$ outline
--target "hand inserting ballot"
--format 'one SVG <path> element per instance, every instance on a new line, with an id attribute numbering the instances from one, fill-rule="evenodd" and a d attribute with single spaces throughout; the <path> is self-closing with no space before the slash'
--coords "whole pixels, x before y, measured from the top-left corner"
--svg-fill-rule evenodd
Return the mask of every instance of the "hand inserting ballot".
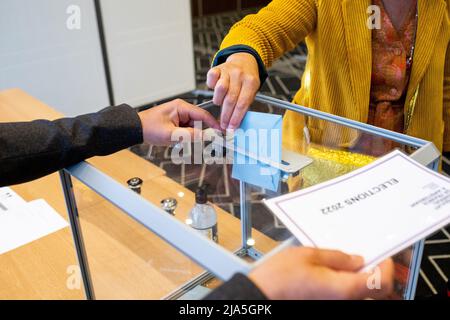
<path id="1" fill-rule="evenodd" d="M 260 86 L 260 82 L 258 66 L 256 59 L 250 54 L 246 53 L 236 53 L 227 58 L 226 62 L 213 68 L 208 72 L 207 79 L 207 86 L 215 91 L 213 101 L 216 105 L 222 106 L 221 119 L 220 125 L 223 130 L 229 129 L 233 130 L 239 128 L 240 124 L 248 109 L 253 101 Z"/>
<path id="2" fill-rule="evenodd" d="M 173 133 L 177 130 L 186 130 L 193 141 L 201 139 L 202 131 L 193 127 L 196 120 L 202 122 L 211 128 L 219 130 L 220 126 L 216 119 L 207 111 L 197 106 L 192 105 L 180 99 L 169 102 L 138 113 L 142 123 L 144 141 L 153 145 L 172 145 L 177 141 L 172 141 Z"/>

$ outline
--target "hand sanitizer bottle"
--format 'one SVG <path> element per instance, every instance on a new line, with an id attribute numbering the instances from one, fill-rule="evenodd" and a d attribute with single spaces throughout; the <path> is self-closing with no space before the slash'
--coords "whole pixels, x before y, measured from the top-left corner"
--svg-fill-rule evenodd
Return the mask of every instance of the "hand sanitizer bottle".
<path id="1" fill-rule="evenodd" d="M 204 187 L 199 187 L 196 192 L 196 203 L 194 207 L 190 212 L 189 217 L 186 221 L 186 223 L 199 232 L 205 236 L 213 241 L 218 242 L 217 214 L 213 206 L 207 203 L 207 192 Z"/>

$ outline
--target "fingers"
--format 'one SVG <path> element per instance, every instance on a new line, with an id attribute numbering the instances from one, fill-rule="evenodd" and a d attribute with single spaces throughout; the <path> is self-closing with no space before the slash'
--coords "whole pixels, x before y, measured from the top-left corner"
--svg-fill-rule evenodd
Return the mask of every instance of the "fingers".
<path id="1" fill-rule="evenodd" d="M 368 288 L 371 290 L 367 293 L 369 298 L 377 299 L 381 299 L 385 298 L 392 293 L 394 284 L 394 275 L 395 271 L 394 264 L 392 259 L 388 259 L 383 262 L 372 272 L 368 274 L 366 272 L 366 283 Z M 380 277 L 380 281 L 378 283 L 377 277 Z"/>
<path id="2" fill-rule="evenodd" d="M 217 67 L 210 70 L 207 77 L 207 85 L 214 90 L 213 102 L 217 105 L 222 106 L 221 119 L 220 123 L 222 130 L 238 128 L 247 110 L 254 99 L 259 87 L 259 79 L 252 75 L 245 75 L 241 69 L 229 69 L 225 68 L 221 69 Z"/>
<path id="3" fill-rule="evenodd" d="M 190 137 L 192 142 L 197 142 L 202 141 L 203 133 L 203 131 L 197 128 L 188 127 L 186 128 L 178 128 L 178 130 L 185 130 L 187 134 L 189 134 Z"/>
<path id="4" fill-rule="evenodd" d="M 364 299 L 368 298 L 379 299 L 387 298 L 392 293 L 394 278 L 394 269 L 392 260 L 387 260 L 376 268 L 371 272 L 363 273 L 341 272 L 333 272 L 328 274 L 329 278 L 330 292 L 336 292 L 336 299 Z"/>
<path id="5" fill-rule="evenodd" d="M 221 114 L 220 125 L 223 130 L 230 129 L 236 129 L 229 127 L 229 123 L 232 116 L 235 110 L 235 107 L 239 97 L 241 90 L 242 82 L 241 75 L 241 71 L 233 71 L 230 76 L 230 84 L 226 96 L 224 100 Z"/>
<path id="6" fill-rule="evenodd" d="M 221 72 L 220 68 L 216 67 L 211 69 L 210 69 L 208 73 L 207 74 L 207 83 L 206 81 L 207 86 L 211 89 L 215 89 L 217 83 L 220 78 Z"/>
<path id="7" fill-rule="evenodd" d="M 252 54 L 245 52 L 240 52 L 230 55 L 224 63 L 211 69 L 207 75 L 207 86 L 214 90 L 213 101 L 216 105 L 222 106 L 221 121 L 222 130 L 238 128 L 247 110 L 254 99 L 260 85 L 258 62 Z"/>
<path id="8" fill-rule="evenodd" d="M 247 111 L 254 99 L 259 88 L 260 80 L 252 76 L 246 76 L 243 82 L 239 97 L 230 120 L 229 125 L 229 129 L 235 129 L 239 127 L 241 122 Z"/>
<path id="9" fill-rule="evenodd" d="M 329 268 L 340 271 L 346 271 L 355 272 L 361 269 L 364 265 L 364 261 L 362 257 L 356 256 L 348 255 L 342 252 L 333 250 L 319 250 L 313 249 L 312 258 L 313 263 Z"/>
<path id="10" fill-rule="evenodd" d="M 394 275 L 395 271 L 394 263 L 392 259 L 387 259 L 378 265 L 379 269 L 380 267 L 380 271 L 386 278 L 386 280 L 394 279 Z"/>
<path id="11" fill-rule="evenodd" d="M 194 105 L 188 103 L 179 99 L 175 101 L 177 108 L 178 116 L 180 123 L 191 126 L 196 121 L 200 121 L 206 123 L 210 127 L 219 130 L 220 128 L 218 121 L 206 110 Z"/>
<path id="12" fill-rule="evenodd" d="M 338 251 L 330 250 L 315 250 L 312 255 L 312 259 L 317 265 L 334 270 L 333 274 L 330 278 L 330 283 L 336 293 L 337 299 L 361 299 L 370 298 L 379 299 L 384 298 L 391 293 L 393 285 L 394 270 L 392 260 L 388 260 L 382 263 L 371 272 L 363 273 L 358 272 L 364 265 L 364 261 L 362 257 L 348 255 Z"/>
<path id="13" fill-rule="evenodd" d="M 220 78 L 216 83 L 215 87 L 214 88 L 213 103 L 219 106 L 222 106 L 225 98 L 229 89 L 230 83 L 230 78 L 228 73 L 226 72 L 220 72 Z"/>
<path id="14" fill-rule="evenodd" d="M 195 128 L 187 127 L 179 127 L 169 126 L 166 128 L 162 128 L 161 132 L 159 135 L 157 140 L 154 139 L 152 142 L 159 146 L 173 146 L 180 143 L 190 143 L 200 141 L 202 141 L 203 131 L 199 129 Z"/>

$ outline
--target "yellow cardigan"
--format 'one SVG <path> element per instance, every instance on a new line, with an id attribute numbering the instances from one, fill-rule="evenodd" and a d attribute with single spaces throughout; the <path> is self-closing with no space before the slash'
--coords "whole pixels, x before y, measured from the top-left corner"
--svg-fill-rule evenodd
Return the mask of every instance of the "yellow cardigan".
<path id="1" fill-rule="evenodd" d="M 367 122 L 370 94 L 372 61 L 371 38 L 372 33 L 367 24 L 371 0 L 275 0 L 256 14 L 248 16 L 233 26 L 221 45 L 221 49 L 240 44 L 249 46 L 256 50 L 267 68 L 284 53 L 294 48 L 300 41 L 305 40 L 309 51 L 309 55 L 305 71 L 302 78 L 302 85 L 294 99 L 295 103 L 362 122 Z M 440 150 L 450 151 L 450 0 L 418 0 L 418 29 L 415 52 L 405 107 L 405 116 L 415 106 L 406 134 L 434 142 Z M 358 134 L 352 130 L 345 130 L 336 126 L 325 125 L 322 121 L 309 120 L 307 124 L 313 141 L 339 146 L 349 146 L 357 139 Z M 283 144 L 290 149 L 298 149 L 303 138 L 304 117 L 296 113 L 288 111 L 283 119 Z"/>

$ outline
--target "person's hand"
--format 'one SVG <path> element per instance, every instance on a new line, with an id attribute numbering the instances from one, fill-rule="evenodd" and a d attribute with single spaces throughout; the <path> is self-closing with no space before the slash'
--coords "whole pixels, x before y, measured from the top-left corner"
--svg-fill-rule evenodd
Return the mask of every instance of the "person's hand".
<path id="1" fill-rule="evenodd" d="M 255 57 L 248 53 L 236 53 L 228 57 L 226 62 L 211 69 L 207 75 L 207 86 L 214 91 L 213 103 L 219 106 L 222 106 L 221 119 L 220 123 L 222 130 L 230 129 L 232 130 L 238 128 L 246 112 L 253 101 L 260 86 L 260 82 L 258 66 Z"/>
<path id="2" fill-rule="evenodd" d="M 293 247 L 278 253 L 256 268 L 248 276 L 269 299 L 283 300 L 348 299 L 363 299 L 368 298 L 381 299 L 387 297 L 393 289 L 394 268 L 392 260 L 387 260 L 378 266 L 379 288 L 371 289 L 368 283 L 372 284 L 371 280 L 376 273 L 358 273 L 364 264 L 362 257 L 347 255 L 338 251 L 324 250 L 302 247 Z"/>
<path id="3" fill-rule="evenodd" d="M 142 123 L 144 141 L 153 145 L 171 145 L 178 141 L 172 141 L 173 133 L 177 130 L 186 130 L 193 142 L 201 139 L 202 131 L 194 127 L 194 121 L 200 121 L 204 123 L 208 126 L 215 129 L 220 130 L 220 126 L 214 117 L 207 111 L 197 106 L 192 105 L 180 99 L 166 103 L 138 113 Z"/>

